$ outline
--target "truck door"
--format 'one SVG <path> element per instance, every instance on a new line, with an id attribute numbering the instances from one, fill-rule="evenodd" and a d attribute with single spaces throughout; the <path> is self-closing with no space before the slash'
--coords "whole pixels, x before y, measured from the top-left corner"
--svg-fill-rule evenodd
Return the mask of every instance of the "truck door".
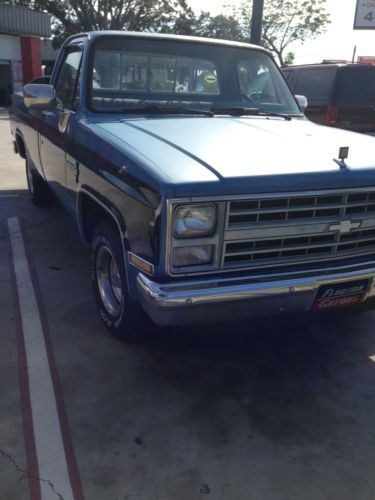
<path id="1" fill-rule="evenodd" d="M 58 104 L 54 110 L 44 112 L 44 118 L 40 133 L 40 154 L 42 166 L 47 180 L 54 191 L 69 210 L 71 207 L 71 198 L 68 193 L 66 187 L 66 149 L 69 138 L 69 123 L 74 117 L 78 101 L 80 77 L 81 71 L 82 51 L 81 46 L 76 45 L 67 47 L 55 82 L 56 96 Z"/>

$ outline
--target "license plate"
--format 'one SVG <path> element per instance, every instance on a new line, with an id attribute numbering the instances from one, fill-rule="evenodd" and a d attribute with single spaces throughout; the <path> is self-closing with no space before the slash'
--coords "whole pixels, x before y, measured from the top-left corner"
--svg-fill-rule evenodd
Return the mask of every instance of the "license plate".
<path id="1" fill-rule="evenodd" d="M 337 283 L 329 285 L 323 285 L 319 287 L 312 309 L 315 310 L 322 310 L 335 309 L 360 303 L 364 301 L 369 287 L 370 281 L 369 279 Z"/>

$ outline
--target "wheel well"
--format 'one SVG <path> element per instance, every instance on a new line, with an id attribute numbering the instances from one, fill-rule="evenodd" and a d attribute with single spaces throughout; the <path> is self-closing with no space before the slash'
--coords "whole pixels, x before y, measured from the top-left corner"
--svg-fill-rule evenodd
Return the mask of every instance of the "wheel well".
<path id="1" fill-rule="evenodd" d="M 21 157 L 25 159 L 26 159 L 26 152 L 25 145 L 23 139 L 19 133 L 16 133 L 16 140 L 17 150 Z"/>
<path id="2" fill-rule="evenodd" d="M 116 231 L 119 231 L 119 227 L 114 217 L 100 204 L 88 195 L 83 192 L 80 196 L 80 226 L 82 235 L 85 241 L 89 243 L 90 242 L 94 231 L 98 224 L 102 222 L 106 222 L 114 227 Z"/>

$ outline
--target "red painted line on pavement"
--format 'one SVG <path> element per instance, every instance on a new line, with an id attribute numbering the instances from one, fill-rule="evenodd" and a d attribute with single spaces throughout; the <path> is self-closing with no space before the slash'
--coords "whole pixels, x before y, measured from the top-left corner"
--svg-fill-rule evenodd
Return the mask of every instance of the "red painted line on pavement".
<path id="1" fill-rule="evenodd" d="M 36 450 L 31 406 L 25 344 L 17 290 L 15 272 L 10 243 L 10 239 L 7 237 L 7 246 L 8 258 L 11 281 L 11 287 L 13 294 L 17 340 L 18 362 L 19 382 L 21 401 L 21 408 L 25 448 L 27 463 L 28 480 L 31 500 L 41 500 L 41 491 L 39 477 L 39 471 Z"/>
<path id="2" fill-rule="evenodd" d="M 25 232 L 23 232 L 24 246 L 36 299 L 39 311 L 49 364 L 56 402 L 64 448 L 66 460 L 68 468 L 69 477 L 75 500 L 84 500 L 83 490 L 69 428 L 68 420 L 63 397 L 63 394 L 56 365 L 48 321 L 41 289 L 30 249 L 29 241 Z"/>
<path id="3" fill-rule="evenodd" d="M 7 248 L 12 289 L 13 295 L 17 336 L 19 379 L 23 428 L 30 495 L 31 500 L 41 500 L 41 493 L 40 480 L 33 424 L 32 408 L 31 404 L 27 361 L 25 341 L 22 325 L 22 319 L 18 296 L 17 284 L 10 240 L 8 237 Z M 72 490 L 75 500 L 84 500 L 83 490 L 71 438 L 61 385 L 58 375 L 50 332 L 42 294 L 34 263 L 31 255 L 29 242 L 25 233 L 22 233 L 26 257 L 40 317 L 55 398 L 68 472 Z"/>

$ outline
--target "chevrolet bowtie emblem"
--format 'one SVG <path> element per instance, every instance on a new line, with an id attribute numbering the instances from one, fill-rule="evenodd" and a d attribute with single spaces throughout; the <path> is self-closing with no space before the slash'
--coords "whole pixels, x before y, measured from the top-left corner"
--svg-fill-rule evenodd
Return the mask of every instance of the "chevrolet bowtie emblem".
<path id="1" fill-rule="evenodd" d="M 336 231 L 340 232 L 340 234 L 350 233 L 353 229 L 357 229 L 361 227 L 361 221 L 355 222 L 353 222 L 349 220 L 344 220 L 339 223 L 335 224 L 333 224 L 327 229 L 330 231 Z"/>

